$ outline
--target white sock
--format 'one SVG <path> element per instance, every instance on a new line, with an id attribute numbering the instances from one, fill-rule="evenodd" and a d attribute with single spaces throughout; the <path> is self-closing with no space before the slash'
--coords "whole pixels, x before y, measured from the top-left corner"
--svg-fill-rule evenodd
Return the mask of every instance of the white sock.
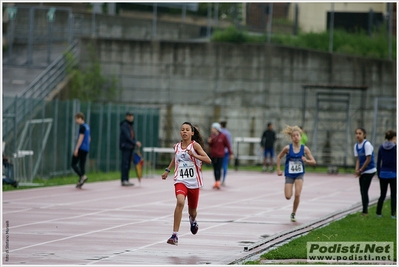
<path id="1" fill-rule="evenodd" d="M 173 232 L 172 236 L 173 235 L 176 235 L 177 237 L 178 233 L 179 232 Z"/>

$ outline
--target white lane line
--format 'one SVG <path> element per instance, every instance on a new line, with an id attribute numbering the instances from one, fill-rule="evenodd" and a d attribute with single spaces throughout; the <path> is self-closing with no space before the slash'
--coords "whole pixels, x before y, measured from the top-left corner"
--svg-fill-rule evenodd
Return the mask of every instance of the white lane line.
<path id="1" fill-rule="evenodd" d="M 147 220 L 143 220 L 138 222 L 134 222 L 116 226 L 111 227 L 88 232 L 72 236 L 40 243 L 15 249 L 9 251 L 12 252 L 17 251 L 33 247 L 35 247 L 47 244 L 61 241 L 92 234 L 93 233 L 97 233 L 114 229 L 126 226 L 131 225 L 147 222 L 163 219 L 164 218 L 173 217 L 173 213 L 170 213 L 172 214 L 162 216 Z M 234 203 L 256 199 L 265 197 L 265 195 L 261 195 L 263 196 L 258 196 L 250 198 L 233 201 L 224 204 L 220 204 L 209 207 L 203 209 L 213 208 L 222 206 L 226 205 L 230 205 Z M 42 223 L 54 221 L 59 220 L 57 219 L 52 219 L 54 220 L 49 220 L 40 222 L 32 223 L 24 225 L 25 226 Z M 111 210 L 107 210 L 105 211 L 100 211 L 93 214 L 109 211 L 113 211 Z M 76 216 L 71 217 L 80 217 L 87 216 L 87 214 L 84 215 Z M 23 226 L 21 225 L 17 226 L 14 226 L 14 228 L 21 227 Z M 147 203 L 147 205 L 153 205 L 154 201 L 153 203 Z M 112 209 L 114 210 L 118 210 L 123 208 L 119 208 L 117 209 Z M 141 206 L 144 204 L 137 204 L 136 206 L 140 205 Z M 211 195 L 211 192 L 207 193 Z M 216 227 L 220 225 L 217 225 L 213 227 Z M 223 223 L 222 225 L 226 224 L 227 223 Z"/>
<path id="2" fill-rule="evenodd" d="M 164 243 L 166 244 L 166 240 L 162 240 L 162 241 L 155 242 L 147 245 L 135 248 L 125 250 L 124 252 L 116 254 L 115 253 L 110 256 L 105 257 L 100 259 L 89 262 L 87 265 L 91 265 L 101 261 L 103 260 L 107 260 L 118 256 L 124 254 L 129 254 L 140 250 L 143 249 L 159 244 Z M 228 224 L 229 223 L 219 223 L 219 224 L 207 227 L 208 228 L 201 228 L 201 232 Z M 184 234 L 179 234 L 179 237 L 181 237 L 192 234 L 190 233 L 192 232 L 188 232 Z"/>
<path id="3" fill-rule="evenodd" d="M 111 227 L 106 228 L 97 230 L 75 235 L 62 238 L 44 242 L 31 245 L 11 250 L 8 252 L 11 253 L 17 251 L 23 250 L 29 248 L 35 247 L 47 244 L 53 243 L 70 239 L 83 236 L 101 232 L 115 229 L 131 225 L 139 224 L 141 223 L 148 222 L 161 219 L 172 216 L 170 215 L 167 215 L 159 217 L 149 220 L 144 220 L 137 222 L 128 223 Z"/>
<path id="4" fill-rule="evenodd" d="M 13 229 L 22 227 L 29 226 L 46 223 L 58 221 L 68 220 L 73 219 L 85 217 L 98 214 L 109 212 L 122 210 L 128 208 L 140 207 L 157 204 L 160 201 L 156 201 L 154 202 L 142 204 L 142 203 L 122 207 L 113 209 L 107 209 L 89 213 L 86 213 L 74 216 L 66 217 L 59 218 L 41 221 L 13 226 L 10 226 L 9 229 Z M 4 231 L 7 228 L 3 228 Z"/>

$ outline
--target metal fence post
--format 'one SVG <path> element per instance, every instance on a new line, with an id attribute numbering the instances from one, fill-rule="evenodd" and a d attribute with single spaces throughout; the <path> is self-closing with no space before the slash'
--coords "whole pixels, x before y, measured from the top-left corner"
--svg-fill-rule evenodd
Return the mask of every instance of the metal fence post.
<path id="1" fill-rule="evenodd" d="M 98 146 L 97 153 L 97 167 L 100 171 L 101 163 L 101 147 L 102 141 L 103 123 L 103 106 L 104 105 L 100 104 L 99 125 L 99 137 L 97 141 L 97 148 Z"/>
<path id="2" fill-rule="evenodd" d="M 31 65 L 32 63 L 32 56 L 34 31 L 34 11 L 35 11 L 33 7 L 31 7 L 29 11 L 29 26 L 28 45 L 28 52 L 27 65 Z"/>
<path id="3" fill-rule="evenodd" d="M 297 2 L 295 5 L 295 10 L 294 25 L 294 31 L 293 33 L 296 37 L 298 34 L 298 20 L 299 10 Z"/>
<path id="4" fill-rule="evenodd" d="M 154 3 L 153 6 L 153 16 L 152 33 L 152 38 L 155 39 L 157 35 L 157 3 Z"/>
<path id="5" fill-rule="evenodd" d="M 267 24 L 268 29 L 267 32 L 268 30 L 267 42 L 270 43 L 271 33 L 272 29 L 272 25 L 273 9 L 273 3 L 269 3 L 268 22 L 268 26 Z"/>
<path id="6" fill-rule="evenodd" d="M 392 16 L 393 10 L 393 5 L 392 3 L 388 3 L 389 16 L 388 25 L 388 59 L 391 60 L 392 60 L 392 34 L 393 20 Z"/>
<path id="7" fill-rule="evenodd" d="M 370 37 L 372 33 L 373 19 L 373 9 L 371 9 L 369 10 L 368 23 L 368 34 Z"/>
<path id="8" fill-rule="evenodd" d="M 211 24 L 212 8 L 212 3 L 208 3 L 207 20 L 207 38 L 210 38 L 211 34 Z"/>
<path id="9" fill-rule="evenodd" d="M 44 138 L 43 140 L 44 134 L 44 122 L 42 121 L 41 126 L 41 146 L 39 147 L 43 148 L 44 146 Z M 42 114 L 42 119 L 43 121 L 45 119 L 45 115 L 46 103 L 47 102 L 43 101 Z M 43 177 L 43 164 L 40 164 L 40 176 Z M 30 182 L 32 182 L 34 177 L 33 176 L 30 178 Z M 42 155 L 39 156 L 42 157 Z M 33 173 L 30 174 L 33 175 Z M 31 156 L 30 158 L 32 158 Z"/>
<path id="10" fill-rule="evenodd" d="M 56 171 L 57 159 L 57 139 L 58 133 L 57 129 L 58 125 L 58 108 L 59 100 L 57 99 L 55 99 L 53 103 L 54 103 L 54 118 L 53 137 L 53 158 L 54 162 L 53 167 L 53 173 L 57 172 Z"/>
<path id="11" fill-rule="evenodd" d="M 9 62 L 11 62 L 12 56 L 12 50 L 14 38 L 15 25 L 14 20 L 15 22 L 15 16 L 17 12 L 17 8 L 9 7 L 7 9 L 8 13 L 8 17 L 10 24 L 8 30 L 8 48 Z"/>
<path id="12" fill-rule="evenodd" d="M 90 127 L 91 111 L 91 104 L 90 100 L 87 104 L 86 118 L 86 122 L 89 126 Z M 88 153 L 87 157 L 87 161 L 90 162 L 89 160 L 90 156 L 90 153 Z M 90 170 L 92 169 L 88 168 L 89 171 L 92 171 Z M 90 168 L 90 163 L 89 166 Z M 91 141 L 90 142 L 91 144 Z"/>
<path id="13" fill-rule="evenodd" d="M 214 9 L 214 25 L 217 26 L 218 24 L 218 18 L 219 10 L 218 12 L 219 3 L 215 3 L 214 6 L 215 4 Z"/>
<path id="14" fill-rule="evenodd" d="M 71 44 L 72 44 L 73 40 L 74 30 L 74 16 L 72 12 L 73 11 L 69 11 L 68 22 L 68 43 Z"/>
<path id="15" fill-rule="evenodd" d="M 53 26 L 53 22 L 51 21 L 49 21 L 49 31 L 48 46 L 47 63 L 49 64 L 51 63 L 51 59 L 52 43 Z"/>
<path id="16" fill-rule="evenodd" d="M 66 123 L 65 128 L 65 133 L 66 143 L 65 148 L 67 151 L 66 150 L 66 154 L 67 156 L 68 154 L 70 138 L 68 132 L 70 121 L 69 119 L 68 119 L 70 115 L 69 116 L 70 111 L 69 113 L 70 107 L 69 109 L 70 103 L 70 101 L 67 101 L 66 104 L 66 110 L 65 115 L 66 113 L 66 120 L 65 118 Z M 66 166 L 65 164 L 65 170 L 63 171 L 67 172 L 69 166 L 68 161 L 69 163 L 69 159 L 66 155 L 66 161 L 65 159 Z"/>
<path id="17" fill-rule="evenodd" d="M 332 53 L 333 51 L 333 39 L 334 23 L 334 3 L 331 3 L 331 7 L 330 20 L 330 30 L 329 47 L 329 52 Z"/>
<path id="18" fill-rule="evenodd" d="M 110 151 L 111 133 L 111 103 L 108 103 L 107 112 L 107 129 L 106 146 L 106 172 L 109 172 L 110 170 Z"/>

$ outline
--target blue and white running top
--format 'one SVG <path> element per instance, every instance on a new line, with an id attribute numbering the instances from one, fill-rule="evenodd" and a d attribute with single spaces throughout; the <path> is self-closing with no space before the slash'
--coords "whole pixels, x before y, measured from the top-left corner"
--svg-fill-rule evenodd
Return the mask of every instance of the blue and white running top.
<path id="1" fill-rule="evenodd" d="M 298 153 L 294 153 L 293 147 L 291 143 L 289 146 L 289 151 L 286 155 L 285 172 L 285 176 L 291 178 L 296 178 L 302 175 L 306 172 L 305 171 L 304 165 L 302 160 L 302 156 L 304 156 L 304 145 L 301 145 L 300 150 Z"/>
<path id="2" fill-rule="evenodd" d="M 366 160 L 367 156 L 371 156 L 371 159 L 368 165 L 362 173 L 374 173 L 377 171 L 374 158 L 374 151 L 373 147 L 369 141 L 365 139 L 361 144 L 357 143 L 354 146 L 354 156 L 359 158 L 359 168 L 361 168 Z"/>
<path id="3" fill-rule="evenodd" d="M 203 186 L 202 167 L 202 161 L 195 158 L 187 153 L 186 150 L 191 150 L 193 154 L 198 155 L 194 149 L 194 145 L 195 141 L 192 141 L 185 150 L 181 148 L 181 142 L 174 145 L 175 153 L 175 165 L 174 178 L 175 184 L 180 183 L 184 184 L 187 188 L 194 189 L 199 188 Z"/>

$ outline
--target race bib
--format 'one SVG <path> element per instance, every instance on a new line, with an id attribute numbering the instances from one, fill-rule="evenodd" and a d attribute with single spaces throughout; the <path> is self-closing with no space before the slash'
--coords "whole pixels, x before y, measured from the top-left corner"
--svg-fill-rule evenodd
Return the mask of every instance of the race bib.
<path id="1" fill-rule="evenodd" d="M 194 179 L 195 177 L 195 167 L 193 162 L 182 162 L 180 163 L 179 164 L 179 173 L 178 175 L 180 179 Z"/>
<path id="2" fill-rule="evenodd" d="M 301 161 L 289 161 L 289 172 L 287 173 L 292 174 L 304 173 L 303 172 L 303 165 Z"/>

